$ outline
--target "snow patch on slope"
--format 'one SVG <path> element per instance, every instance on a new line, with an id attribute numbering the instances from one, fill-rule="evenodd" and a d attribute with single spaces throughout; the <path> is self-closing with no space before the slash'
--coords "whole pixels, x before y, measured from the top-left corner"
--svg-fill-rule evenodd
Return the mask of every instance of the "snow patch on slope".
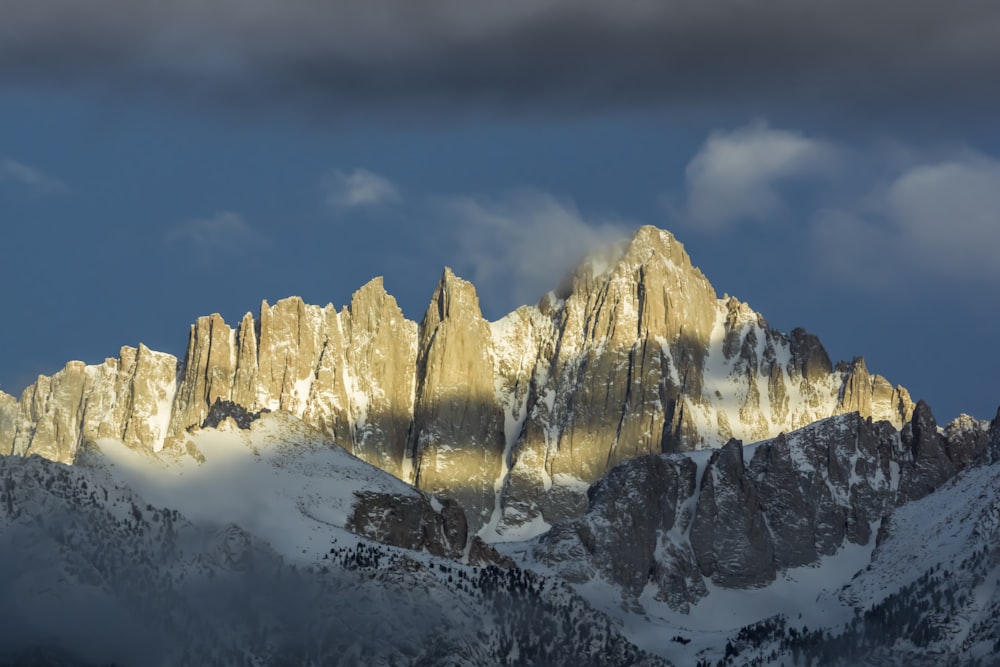
<path id="1" fill-rule="evenodd" d="M 953 481 L 926 497 L 898 508 L 890 517 L 889 538 L 876 550 L 871 567 L 862 572 L 852 584 L 849 593 L 844 595 L 845 601 L 855 606 L 868 606 L 897 590 L 912 583 L 927 570 L 939 565 L 953 567 L 976 548 L 986 545 L 1000 533 L 1000 466 L 983 465 L 964 471 Z"/>
<path id="2" fill-rule="evenodd" d="M 418 494 L 413 488 L 329 443 L 319 434 L 291 415 L 279 412 L 267 414 L 253 423 L 251 431 L 204 429 L 188 436 L 188 452 L 168 451 L 156 456 L 136 452 L 115 439 L 100 439 L 97 444 L 113 473 L 154 505 L 175 508 L 196 523 L 221 526 L 232 522 L 265 539 L 275 550 L 293 562 L 314 562 L 327 553 L 333 540 L 351 542 L 356 539 L 344 529 L 353 510 L 356 492 L 372 491 L 404 495 Z"/>

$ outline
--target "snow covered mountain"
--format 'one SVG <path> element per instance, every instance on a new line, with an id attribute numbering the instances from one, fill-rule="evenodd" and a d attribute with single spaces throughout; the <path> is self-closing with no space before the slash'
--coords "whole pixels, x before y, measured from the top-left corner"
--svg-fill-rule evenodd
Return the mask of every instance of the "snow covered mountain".
<path id="1" fill-rule="evenodd" d="M 940 429 L 927 406 L 868 370 L 861 358 L 833 365 L 817 338 L 799 329 L 783 335 L 736 298 L 718 297 L 671 234 L 646 226 L 632 239 L 588 257 L 559 289 L 491 324 L 482 318 L 474 288 L 446 269 L 421 324 L 406 320 L 378 279 L 361 288 L 342 311 L 286 299 L 231 328 L 215 314 L 193 325 L 184 361 L 139 345 L 95 367 L 73 362 L 14 398 L 0 393 L 0 665 L 154 664 L 349 665 L 997 664 L 1000 426 L 963 417 Z"/>
<path id="2" fill-rule="evenodd" d="M 294 416 L 266 416 L 247 431 L 206 429 L 189 438 L 185 453 L 139 454 L 110 439 L 84 449 L 73 467 L 36 457 L 0 457 L 0 665 L 178 665 L 485 665 L 534 663 L 560 665 L 665 664 L 635 648 L 606 617 L 595 611 L 566 585 L 522 570 L 468 566 L 448 559 L 447 531 L 433 532 L 442 522 L 416 526 L 416 534 L 426 539 L 413 550 L 381 545 L 358 536 L 373 528 L 359 523 L 370 517 L 363 506 L 375 496 L 398 501 L 386 511 L 407 515 L 384 523 L 405 529 L 412 516 L 442 516 L 447 507 L 323 440 Z"/>
<path id="3" fill-rule="evenodd" d="M 521 565 L 572 582 L 594 604 L 619 620 L 638 645 L 685 665 L 707 660 L 712 664 L 799 664 L 808 656 L 822 664 L 940 664 L 995 664 L 991 649 L 1000 627 L 996 578 L 1000 572 L 1000 515 L 995 486 L 999 478 L 1000 416 L 992 425 L 967 419 L 940 430 L 922 402 L 903 431 L 850 414 L 830 418 L 774 439 L 742 447 L 736 440 L 713 452 L 645 457 L 622 464 L 590 489 L 590 506 L 582 518 L 559 525 L 531 543 L 504 546 Z M 668 627 L 682 640 L 665 641 Z"/>
<path id="4" fill-rule="evenodd" d="M 407 320 L 378 278 L 360 289 L 346 308 L 308 306 L 295 297 L 262 307 L 257 319 L 247 313 L 235 330 L 214 314 L 193 324 L 184 360 L 143 347 L 122 347 L 119 357 L 91 367 L 74 361 L 52 377 L 41 377 L 17 399 L 0 393 L 0 453 L 34 454 L 71 463 L 83 443 L 115 437 L 136 450 L 156 452 L 182 439 L 187 429 L 203 424 L 216 400 L 234 404 L 248 412 L 283 411 L 301 418 L 360 458 L 428 492 L 452 498 L 466 510 L 470 530 L 493 542 L 542 533 L 554 522 L 579 516 L 586 507 L 586 489 L 620 462 L 643 455 L 720 446 L 733 437 L 749 442 L 772 437 L 829 416 L 853 411 L 902 427 L 914 409 L 907 391 L 869 373 L 862 359 L 833 366 L 818 339 L 799 329 L 787 335 L 770 328 L 761 316 L 734 298 L 720 298 L 677 241 L 666 231 L 644 226 L 629 240 L 588 257 L 559 289 L 491 324 L 482 318 L 474 287 L 445 270 L 421 324 Z"/>

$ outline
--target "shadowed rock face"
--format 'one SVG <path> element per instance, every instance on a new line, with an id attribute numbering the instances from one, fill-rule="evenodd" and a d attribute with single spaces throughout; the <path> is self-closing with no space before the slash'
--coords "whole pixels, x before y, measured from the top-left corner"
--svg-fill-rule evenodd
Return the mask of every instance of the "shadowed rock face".
<path id="1" fill-rule="evenodd" d="M 981 457 L 982 460 L 991 464 L 1000 462 L 1000 408 L 998 408 L 997 414 L 991 423 L 988 436 L 986 440 L 986 448 Z"/>
<path id="2" fill-rule="evenodd" d="M 583 581 L 597 574 L 620 585 L 627 595 L 638 597 L 650 583 L 656 587 L 656 597 L 682 611 L 706 593 L 705 579 L 723 587 L 752 587 L 769 584 L 782 569 L 815 563 L 821 556 L 834 554 L 846 543 L 869 545 L 883 518 L 899 505 L 926 496 L 974 460 L 988 455 L 990 438 L 997 440 L 1000 420 L 988 432 L 984 423 L 965 418 L 955 421 L 940 435 L 929 409 L 922 401 L 916 406 L 912 420 L 899 432 L 887 422 L 874 422 L 855 413 L 826 419 L 794 432 L 745 448 L 735 440 L 708 456 L 666 455 L 641 457 L 618 466 L 591 489 L 589 507 L 582 518 L 556 526 L 540 540 L 535 556 L 571 581 Z"/>
<path id="3" fill-rule="evenodd" d="M 353 513 L 346 527 L 358 535 L 382 543 L 418 551 L 425 550 L 435 555 L 456 559 L 462 556 L 468 537 L 468 528 L 464 512 L 460 506 L 449 500 L 444 501 L 439 512 L 435 511 L 428 497 L 422 494 L 414 496 L 371 493 L 358 494 Z"/>
<path id="4" fill-rule="evenodd" d="M 712 454 L 704 474 L 689 537 L 698 567 L 702 574 L 720 585 L 730 587 L 745 587 L 773 579 L 775 571 L 774 544 L 766 526 L 758 487 L 750 478 L 744 465 L 741 443 L 734 440 Z"/>
<path id="5" fill-rule="evenodd" d="M 507 568 L 515 567 L 514 560 L 500 554 L 477 536 L 470 537 L 465 511 L 454 500 L 446 499 L 436 505 L 426 494 L 406 495 L 365 492 L 357 494 L 352 514 L 345 528 L 358 535 L 381 543 L 418 551 L 426 551 L 435 555 L 458 560 L 464 558 L 468 544 L 468 563 L 481 566 L 496 565 Z"/>
<path id="6" fill-rule="evenodd" d="M 232 403 L 252 414 L 265 409 L 293 413 L 366 461 L 435 494 L 457 500 L 467 510 L 470 534 L 483 529 L 495 536 L 528 524 L 537 527 L 578 516 L 587 508 L 586 488 L 621 462 L 642 456 L 720 446 L 733 437 L 747 442 L 769 438 L 832 415 L 853 412 L 902 426 L 914 412 L 907 391 L 869 373 L 862 359 L 834 367 L 817 338 L 797 328 L 789 336 L 775 330 L 745 303 L 717 294 L 673 235 L 645 226 L 633 238 L 585 259 L 559 290 L 491 324 L 483 320 L 473 286 L 445 271 L 421 324 L 406 319 L 378 278 L 358 290 L 344 309 L 306 305 L 298 297 L 262 305 L 258 317 L 246 314 L 234 330 L 217 315 L 200 318 L 192 325 L 184 361 L 139 346 L 122 348 L 119 357 L 91 367 L 73 361 L 51 378 L 41 377 L 16 400 L 0 393 L 0 453 L 37 454 L 57 461 L 72 462 L 81 443 L 103 437 L 117 438 L 138 449 L 158 450 L 180 441 L 185 431 L 203 424 L 216 401 Z M 946 459 L 964 459 L 979 445 L 970 441 L 945 452 Z M 917 428 L 913 446 L 935 449 L 932 436 Z"/>
<path id="7" fill-rule="evenodd" d="M 251 412 L 238 403 L 217 399 L 210 409 L 200 428 L 216 428 L 226 420 L 230 420 L 240 429 L 250 429 L 252 423 L 271 410 L 264 408 L 256 412 Z"/>

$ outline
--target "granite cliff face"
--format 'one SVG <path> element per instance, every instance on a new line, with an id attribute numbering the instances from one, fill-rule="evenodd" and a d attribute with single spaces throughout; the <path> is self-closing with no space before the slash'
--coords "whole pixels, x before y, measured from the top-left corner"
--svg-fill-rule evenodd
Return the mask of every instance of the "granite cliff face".
<path id="1" fill-rule="evenodd" d="M 771 329 L 760 315 L 734 298 L 720 298 L 670 233 L 644 226 L 629 240 L 588 257 L 559 289 L 544 296 L 538 306 L 523 307 L 494 323 L 483 320 L 474 287 L 445 270 L 421 324 L 408 320 L 377 278 L 361 288 L 343 310 L 307 305 L 296 297 L 262 305 L 258 317 L 246 314 L 234 330 L 217 315 L 200 318 L 192 327 L 184 360 L 140 346 L 122 348 L 119 357 L 91 367 L 74 361 L 52 377 L 41 377 L 16 400 L 0 393 L 0 454 L 33 454 L 70 463 L 84 442 L 113 437 L 136 449 L 157 451 L 181 444 L 186 432 L 205 424 L 212 406 L 222 400 L 253 414 L 266 409 L 294 414 L 364 460 L 431 493 L 456 500 L 466 509 L 469 532 L 490 541 L 521 538 L 545 531 L 552 523 L 578 517 L 587 509 L 586 488 L 621 462 L 650 455 L 719 446 L 734 437 L 749 442 L 774 437 L 831 415 L 853 412 L 900 427 L 912 419 L 914 406 L 905 390 L 868 371 L 862 359 L 834 366 L 817 338 L 799 329 L 787 334 Z"/>
<path id="2" fill-rule="evenodd" d="M 963 417 L 939 431 L 927 405 L 918 403 L 911 420 L 899 432 L 887 422 L 874 422 L 855 413 L 830 418 L 745 448 L 736 439 L 711 452 L 640 457 L 621 465 L 591 488 L 589 510 L 579 519 L 556 526 L 541 539 L 533 557 L 571 581 L 583 582 L 598 576 L 621 587 L 627 601 L 635 602 L 644 592 L 682 612 L 708 592 L 706 581 L 725 588 L 748 588 L 769 585 L 779 572 L 833 555 L 846 544 L 873 545 L 885 517 L 901 505 L 927 496 L 965 467 L 988 456 L 989 425 Z M 993 424 L 991 437 L 998 438 L 1000 426 Z"/>

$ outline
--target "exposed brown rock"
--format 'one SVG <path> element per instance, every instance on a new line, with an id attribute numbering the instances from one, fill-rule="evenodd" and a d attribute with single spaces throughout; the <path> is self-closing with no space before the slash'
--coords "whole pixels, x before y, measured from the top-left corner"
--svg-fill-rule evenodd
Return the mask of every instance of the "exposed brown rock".
<path id="1" fill-rule="evenodd" d="M 80 443 L 102 437 L 123 439 L 130 447 L 158 449 L 204 421 L 215 401 L 229 402 L 249 412 L 280 410 L 296 415 L 361 458 L 426 490 L 457 498 L 468 510 L 473 533 L 488 523 L 499 533 L 533 522 L 538 526 L 579 516 L 587 506 L 586 489 L 620 462 L 647 455 L 717 446 L 734 437 L 750 442 L 773 437 L 830 415 L 855 411 L 902 426 L 914 412 L 907 391 L 869 373 L 862 359 L 834 369 L 818 338 L 798 328 L 788 336 L 774 330 L 747 304 L 728 296 L 721 299 L 670 233 L 644 226 L 630 239 L 586 258 L 557 291 L 546 295 L 537 307 L 523 307 L 492 325 L 483 320 L 473 286 L 446 270 L 420 326 L 406 318 L 378 278 L 360 288 L 343 310 L 307 305 L 296 297 L 262 305 L 257 319 L 247 313 L 234 331 L 217 314 L 198 319 L 191 329 L 184 363 L 141 346 L 122 348 L 119 357 L 91 367 L 75 361 L 51 378 L 39 378 L 16 403 L 0 398 L 0 452 L 31 453 L 71 462 Z M 952 438 L 945 455 L 958 467 L 981 446 L 975 442 Z"/>
<path id="2" fill-rule="evenodd" d="M 406 459 L 407 439 L 414 412 L 415 386 L 418 346 L 418 326 L 406 319 L 394 298 L 386 293 L 382 279 L 378 278 L 368 283 L 353 295 L 349 315 L 342 313 L 342 319 L 348 320 L 350 333 L 344 359 L 353 382 L 350 414 L 347 418 L 348 425 L 353 428 L 352 447 L 356 455 L 408 481 L 413 481 L 412 473 L 404 473 L 404 466 L 410 467 Z M 363 397 L 363 406 L 356 402 L 358 397 Z M 337 387 L 336 379 L 331 379 L 330 385 Z"/>
<path id="3" fill-rule="evenodd" d="M 901 387 L 894 387 L 882 376 L 870 374 L 863 357 L 855 357 L 850 365 L 839 365 L 837 369 L 842 372 L 844 379 L 835 414 L 859 413 L 863 416 L 889 420 L 898 427 L 910 420 L 915 408 L 906 389 Z"/>
<path id="4" fill-rule="evenodd" d="M 465 515 L 461 508 L 451 501 L 444 501 L 440 512 L 435 512 L 430 499 L 425 495 L 408 495 L 373 493 L 366 492 L 357 495 L 354 511 L 348 521 L 347 528 L 360 536 L 386 544 L 419 551 L 424 550 L 436 555 L 456 559 L 460 558 L 464 553 L 468 532 Z"/>
<path id="5" fill-rule="evenodd" d="M 482 317 L 474 287 L 446 269 L 422 323 L 416 378 L 416 402 L 410 446 L 414 459 L 417 486 L 429 492 L 457 499 L 468 510 L 471 530 L 475 532 L 488 521 L 494 507 L 495 484 L 500 472 L 504 445 L 503 416 L 495 394 L 489 325 Z"/>
<path id="6" fill-rule="evenodd" d="M 8 455 L 12 454 L 13 441 L 16 428 L 16 423 L 18 408 L 17 398 L 0 391 L 0 455 Z"/>

